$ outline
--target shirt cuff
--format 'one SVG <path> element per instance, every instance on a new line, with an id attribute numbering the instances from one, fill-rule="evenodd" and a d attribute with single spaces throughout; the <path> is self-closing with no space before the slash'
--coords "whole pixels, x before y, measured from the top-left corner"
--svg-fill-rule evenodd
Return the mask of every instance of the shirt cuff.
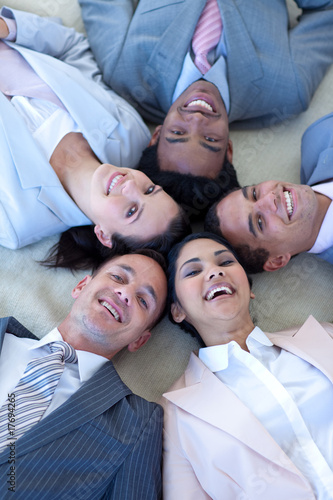
<path id="1" fill-rule="evenodd" d="M 0 16 L 0 18 L 4 20 L 6 23 L 9 30 L 9 34 L 5 39 L 5 40 L 13 42 L 16 40 L 17 30 L 17 28 L 16 21 L 3 16 Z"/>

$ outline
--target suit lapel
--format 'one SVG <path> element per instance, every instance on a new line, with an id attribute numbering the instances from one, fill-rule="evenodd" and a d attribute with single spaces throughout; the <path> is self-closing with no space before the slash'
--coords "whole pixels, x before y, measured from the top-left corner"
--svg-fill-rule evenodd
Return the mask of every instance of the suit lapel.
<path id="1" fill-rule="evenodd" d="M 313 316 L 309 316 L 305 323 L 291 336 L 281 333 L 266 334 L 274 344 L 294 354 L 307 361 L 324 373 L 333 384 L 333 340 L 327 332 Z"/>
<path id="2" fill-rule="evenodd" d="M 299 475 L 299 471 L 253 414 L 230 389 L 225 386 L 193 353 L 185 373 L 186 387 L 173 392 L 164 394 L 164 397 L 179 407 L 198 418 L 233 436 L 241 442 L 275 464 Z"/>
<path id="3" fill-rule="evenodd" d="M 172 21 L 159 39 L 151 54 L 144 72 L 146 81 L 154 91 L 158 88 L 158 97 L 160 105 L 165 112 L 169 110 L 174 90 L 181 71 L 185 56 L 189 46 L 189 42 L 192 38 L 195 27 L 206 2 L 206 0 L 196 0 L 195 2 L 186 0 L 176 4 L 183 4 L 178 10 Z M 160 9 L 171 2 L 165 2 L 165 0 L 156 0 L 149 10 L 156 9 Z M 175 40 L 177 40 L 177 48 L 170 52 L 170 47 L 175 47 Z M 162 9 L 158 15 L 164 15 Z M 145 11 L 140 12 L 143 16 Z"/>
<path id="4" fill-rule="evenodd" d="M 230 98 L 230 104 L 229 121 L 235 121 L 245 114 L 246 110 L 252 103 L 260 91 L 260 81 L 264 75 L 261 63 L 254 45 L 242 17 L 234 0 L 219 0 L 220 11 L 222 12 L 224 36 L 226 41 L 227 57 L 227 69 Z M 246 74 L 246 78 L 244 80 L 244 74 Z"/>
<path id="5" fill-rule="evenodd" d="M 105 93 L 105 89 L 97 85 L 94 81 L 87 78 L 76 68 L 57 59 L 13 44 L 8 44 L 13 48 L 17 50 L 26 60 L 40 77 L 43 80 L 48 84 L 62 102 L 78 125 L 84 135 L 97 156 L 101 156 L 105 144 L 111 140 L 113 144 L 114 162 L 117 160 L 116 155 L 119 145 L 115 139 L 108 139 L 118 126 L 120 119 L 118 115 L 117 107 L 114 105 L 112 109 L 112 114 L 108 111 L 103 103 L 108 98 Z M 107 158 L 103 156 L 100 160 L 107 163 Z"/>
<path id="6" fill-rule="evenodd" d="M 33 427 L 16 442 L 16 456 L 19 457 L 43 446 L 69 433 L 97 417 L 120 400 L 131 393 L 130 389 L 122 382 L 111 361 L 104 364 L 90 380 L 89 380 L 61 406 Z M 0 462 L 2 463 L 8 459 L 8 453 L 3 453 Z"/>

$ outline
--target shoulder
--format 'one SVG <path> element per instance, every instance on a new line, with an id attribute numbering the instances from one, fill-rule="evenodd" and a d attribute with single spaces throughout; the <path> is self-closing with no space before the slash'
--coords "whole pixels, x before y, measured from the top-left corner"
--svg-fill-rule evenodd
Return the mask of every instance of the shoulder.
<path id="1" fill-rule="evenodd" d="M 32 338 L 33 339 L 38 340 L 38 338 L 33 334 L 17 320 L 13 317 L 12 316 L 8 317 L 0 318 L 0 331 L 3 332 L 5 331 L 16 335 L 22 337 Z"/>

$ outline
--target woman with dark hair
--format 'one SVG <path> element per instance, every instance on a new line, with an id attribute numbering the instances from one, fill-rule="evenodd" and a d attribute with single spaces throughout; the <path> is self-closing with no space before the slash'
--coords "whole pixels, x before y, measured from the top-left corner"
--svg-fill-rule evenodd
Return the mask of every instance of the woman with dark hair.
<path id="1" fill-rule="evenodd" d="M 233 249 L 222 237 L 208 233 L 199 233 L 188 237 L 172 249 L 169 256 L 170 313 L 174 322 L 197 336 L 203 346 L 197 355 L 192 353 L 186 372 L 163 397 L 163 405 L 165 410 L 164 455 L 164 500 L 215 499 L 231 500 L 243 498 L 254 500 L 309 499 L 329 499 L 333 490 L 332 417 L 333 391 L 333 370 L 332 366 L 333 346 L 333 324 L 320 325 L 311 315 L 302 327 L 275 333 L 265 333 L 253 324 L 249 310 L 249 300 L 254 298 L 250 282 Z"/>
<path id="2" fill-rule="evenodd" d="M 98 242 L 111 249 L 114 234 L 131 239 L 141 246 L 159 240 L 177 221 L 182 228 L 177 236 L 181 236 L 186 225 L 181 209 L 173 199 L 141 172 L 133 169 L 137 164 L 142 150 L 149 140 L 150 135 L 146 126 L 136 111 L 104 84 L 85 37 L 48 19 L 4 7 L 0 11 L 0 39 L 0 65 L 0 138 L 2 182 L 0 188 L 0 245 L 16 249 L 51 235 L 63 232 L 75 226 L 77 239 L 86 239 L 88 234 L 92 244 Z M 90 230 L 89 225 L 94 225 L 94 233 Z"/>

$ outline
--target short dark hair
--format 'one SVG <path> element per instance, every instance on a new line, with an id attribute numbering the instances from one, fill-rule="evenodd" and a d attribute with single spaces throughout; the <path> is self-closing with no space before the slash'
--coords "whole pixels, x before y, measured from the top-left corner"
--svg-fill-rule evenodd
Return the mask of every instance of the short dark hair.
<path id="1" fill-rule="evenodd" d="M 269 256 L 269 252 L 262 247 L 255 249 L 246 244 L 239 244 L 241 245 L 234 244 L 233 246 L 239 256 L 239 260 L 247 273 L 253 274 L 263 272 L 263 267 Z M 204 223 L 205 230 L 223 237 L 223 234 L 220 227 L 220 222 L 217 215 L 217 205 L 226 195 L 225 195 L 211 207 L 207 213 Z"/>
<path id="2" fill-rule="evenodd" d="M 156 184 L 162 186 L 167 193 L 178 203 L 182 206 L 189 218 L 193 220 L 203 218 L 210 206 L 221 197 L 224 193 L 228 192 L 235 187 L 239 187 L 236 171 L 231 163 L 225 158 L 218 175 L 214 180 L 203 176 L 197 176 L 190 174 L 182 174 L 178 172 L 166 171 L 161 171 L 157 152 L 158 142 L 152 146 L 148 146 L 143 152 L 137 168 L 144 173 Z"/>
<path id="3" fill-rule="evenodd" d="M 237 261 L 241 262 L 234 248 L 226 239 L 219 235 L 205 231 L 203 232 L 196 233 L 189 235 L 171 249 L 168 255 L 168 274 L 167 272 L 168 280 L 168 303 L 169 319 L 174 323 L 176 323 L 173 318 L 171 312 L 171 307 L 172 303 L 179 303 L 175 287 L 175 279 L 177 262 L 181 249 L 189 242 L 200 239 L 209 239 L 223 245 L 233 254 Z M 177 323 L 185 332 L 189 333 L 196 338 L 201 346 L 205 346 L 204 342 L 194 326 L 184 319 L 181 323 Z M 252 279 L 244 268 L 250 287 L 252 287 Z"/>
<path id="4" fill-rule="evenodd" d="M 122 252 L 119 248 L 117 254 L 111 254 L 107 257 L 101 262 L 99 264 L 94 270 L 92 274 L 92 277 L 96 276 L 103 267 L 110 261 L 118 257 L 125 255 L 142 255 L 150 258 L 159 264 L 165 274 L 167 274 L 167 266 L 166 259 L 163 254 L 153 249 L 147 248 L 139 248 L 135 250 Z"/>
<path id="5" fill-rule="evenodd" d="M 145 242 L 134 237 L 125 237 L 118 233 L 113 234 L 111 239 L 112 245 L 112 249 L 101 244 L 95 234 L 93 225 L 73 227 L 62 233 L 58 242 L 51 248 L 44 261 L 40 262 L 43 265 L 50 268 L 68 268 L 73 271 L 83 269 L 95 269 L 107 259 L 113 256 L 132 252 L 136 250 L 145 248 L 155 250 L 163 254 L 167 254 L 173 244 L 179 241 L 186 235 L 191 233 L 191 228 L 188 220 L 181 207 L 179 212 L 171 221 L 165 232 Z"/>

